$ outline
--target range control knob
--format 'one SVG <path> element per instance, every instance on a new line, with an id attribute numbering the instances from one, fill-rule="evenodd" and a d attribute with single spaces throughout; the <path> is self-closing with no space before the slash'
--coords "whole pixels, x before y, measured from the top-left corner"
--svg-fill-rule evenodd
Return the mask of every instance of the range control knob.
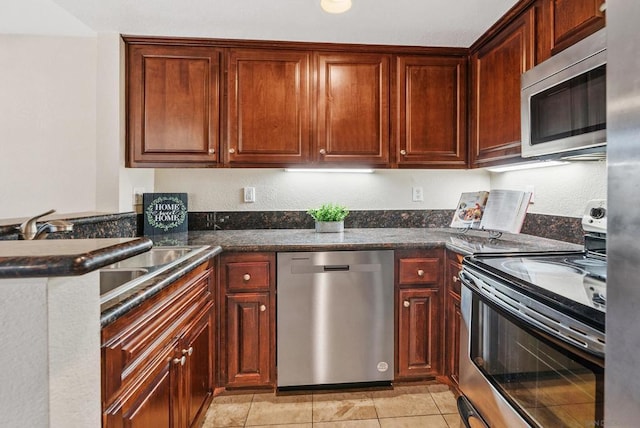
<path id="1" fill-rule="evenodd" d="M 590 216 L 595 219 L 601 219 L 605 217 L 606 213 L 606 209 L 602 207 L 595 207 L 590 209 Z"/>

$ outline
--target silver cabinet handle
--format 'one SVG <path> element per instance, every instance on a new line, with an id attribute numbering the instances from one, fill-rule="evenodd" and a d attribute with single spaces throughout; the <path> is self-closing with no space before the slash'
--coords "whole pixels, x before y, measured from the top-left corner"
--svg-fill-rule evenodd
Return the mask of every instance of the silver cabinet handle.
<path id="1" fill-rule="evenodd" d="M 410 302 L 408 300 L 404 300 L 403 302 L 403 306 L 406 308 L 410 307 Z"/>
<path id="2" fill-rule="evenodd" d="M 405 156 L 407 154 L 406 150 L 402 149 L 400 152 L 401 155 Z"/>
<path id="3" fill-rule="evenodd" d="M 424 270 L 420 269 L 417 270 L 417 275 L 422 278 L 423 277 L 425 273 Z"/>
<path id="4" fill-rule="evenodd" d="M 320 155 L 324 155 L 323 156 L 326 154 L 326 150 L 324 149 L 320 149 L 319 151 Z"/>
<path id="5" fill-rule="evenodd" d="M 266 309 L 266 305 L 261 305 L 259 309 L 260 309 L 261 312 L 265 312 L 267 308 Z"/>
<path id="6" fill-rule="evenodd" d="M 186 356 L 182 356 L 181 358 L 177 358 L 173 359 L 173 363 L 177 365 L 177 364 L 181 364 L 179 365 L 184 366 L 186 362 Z"/>
<path id="7" fill-rule="evenodd" d="M 251 279 L 251 275 L 247 273 L 243 275 L 243 280 L 245 281 L 249 281 Z"/>
<path id="8" fill-rule="evenodd" d="M 234 154 L 236 150 L 234 149 L 236 148 L 231 148 L 228 150 L 230 154 Z"/>
<path id="9" fill-rule="evenodd" d="M 193 353 L 193 348 L 192 346 L 187 349 L 183 349 L 182 352 L 183 355 L 186 355 L 191 356 Z"/>
<path id="10" fill-rule="evenodd" d="M 211 155 L 216 153 L 215 149 L 209 149 L 208 153 Z"/>

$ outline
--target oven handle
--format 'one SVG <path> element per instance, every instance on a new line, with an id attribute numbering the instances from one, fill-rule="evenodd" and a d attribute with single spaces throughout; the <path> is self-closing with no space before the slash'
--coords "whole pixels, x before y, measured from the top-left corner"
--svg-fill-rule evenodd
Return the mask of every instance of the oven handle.
<path id="1" fill-rule="evenodd" d="M 480 279 L 475 277 L 469 273 L 470 272 L 464 270 L 460 270 L 458 276 L 462 283 L 468 287 L 474 289 L 479 289 L 479 287 L 476 283 L 476 281 L 482 282 L 481 281 Z"/>
<path id="2" fill-rule="evenodd" d="M 466 428 L 489 428 L 489 427 L 476 410 L 470 402 L 465 396 L 462 395 L 458 397 L 457 402 L 458 411 L 462 422 Z"/>

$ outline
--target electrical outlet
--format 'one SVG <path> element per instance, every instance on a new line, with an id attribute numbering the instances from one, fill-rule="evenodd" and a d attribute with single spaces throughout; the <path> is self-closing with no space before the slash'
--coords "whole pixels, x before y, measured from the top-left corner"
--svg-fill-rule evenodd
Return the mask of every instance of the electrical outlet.
<path id="1" fill-rule="evenodd" d="M 244 190 L 244 202 L 247 203 L 252 203 L 256 201 L 255 188 L 253 187 L 245 187 Z"/>
<path id="2" fill-rule="evenodd" d="M 424 201 L 423 187 L 412 187 L 412 200 L 415 202 L 419 202 Z"/>
<path id="3" fill-rule="evenodd" d="M 133 205 L 141 205 L 143 202 L 143 195 L 145 192 L 145 188 L 143 187 L 134 187 L 133 190 L 133 199 L 132 201 Z"/>

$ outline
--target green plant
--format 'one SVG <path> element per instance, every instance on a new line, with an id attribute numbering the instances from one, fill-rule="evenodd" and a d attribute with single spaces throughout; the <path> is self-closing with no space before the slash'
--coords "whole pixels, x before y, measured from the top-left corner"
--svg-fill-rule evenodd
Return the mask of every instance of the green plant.
<path id="1" fill-rule="evenodd" d="M 329 222 L 342 221 L 349 214 L 349 210 L 344 206 L 328 203 L 329 204 L 324 204 L 319 208 L 314 209 L 310 209 L 306 212 L 310 215 L 317 221 L 324 222 Z"/>

